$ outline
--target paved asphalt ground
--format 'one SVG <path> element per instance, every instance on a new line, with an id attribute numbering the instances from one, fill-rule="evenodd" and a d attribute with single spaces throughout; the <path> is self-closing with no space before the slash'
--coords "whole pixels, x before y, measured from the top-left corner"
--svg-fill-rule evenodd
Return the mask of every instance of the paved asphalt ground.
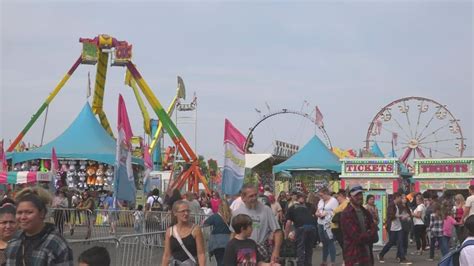
<path id="1" fill-rule="evenodd" d="M 139 245 L 134 249 L 133 247 L 138 245 L 122 245 L 118 248 L 115 243 L 108 241 L 92 242 L 83 241 L 70 244 L 74 252 L 75 262 L 81 252 L 95 245 L 103 246 L 107 248 L 112 258 L 112 265 L 117 265 L 115 262 L 124 260 L 125 258 L 132 261 L 122 264 L 125 265 L 144 265 L 144 263 L 140 263 L 141 258 L 146 258 L 147 261 L 151 261 L 153 265 L 160 265 L 162 256 L 163 249 L 162 248 Z M 407 258 L 415 265 L 426 266 L 437 265 L 437 263 L 440 258 L 440 251 L 436 249 L 435 256 L 435 261 L 427 261 L 429 255 L 429 251 L 424 252 L 422 256 L 410 255 L 410 253 L 416 250 L 414 244 L 409 244 L 408 254 Z M 385 256 L 385 263 L 381 264 L 376 260 L 375 265 L 381 265 L 386 266 L 395 265 L 399 265 L 396 259 L 396 247 L 393 247 Z M 315 247 L 313 255 L 313 266 L 319 266 L 322 261 L 322 247 Z M 84 236 L 85 231 L 83 227 L 79 227 L 72 238 L 77 241 L 80 236 Z M 341 251 L 338 245 L 336 245 L 337 249 L 336 264 L 338 266 L 342 264 L 342 256 Z M 373 248 L 375 256 L 382 248 L 380 245 Z M 213 266 L 217 264 L 212 259 L 207 265 Z M 72 239 L 68 232 L 66 232 L 65 238 Z M 130 233 L 128 232 L 119 232 L 122 233 Z M 103 237 L 107 235 L 100 235 Z"/>

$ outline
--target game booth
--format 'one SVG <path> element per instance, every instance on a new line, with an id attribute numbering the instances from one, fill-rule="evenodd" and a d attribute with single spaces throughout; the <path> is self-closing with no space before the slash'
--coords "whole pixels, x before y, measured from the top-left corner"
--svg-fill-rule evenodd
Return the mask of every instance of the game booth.
<path id="1" fill-rule="evenodd" d="M 382 244 L 388 240 L 388 236 L 383 229 L 383 222 L 386 217 L 386 212 L 388 201 L 388 195 L 392 194 L 400 190 L 408 191 L 410 187 L 410 182 L 409 177 L 401 173 L 401 164 L 397 158 L 356 158 L 352 159 L 341 159 L 342 166 L 340 178 L 342 188 L 350 189 L 352 186 L 360 185 L 366 190 L 364 193 L 364 202 L 367 194 L 372 194 L 375 198 L 375 203 L 379 212 L 379 243 L 376 244 Z"/>
<path id="2" fill-rule="evenodd" d="M 435 191 L 440 194 L 445 191 L 449 191 L 453 194 L 463 194 L 465 197 L 469 195 L 468 191 L 468 187 L 474 184 L 474 158 L 450 158 L 446 159 L 420 159 L 414 160 L 415 175 L 413 177 L 415 186 L 414 187 L 416 192 Z"/>
<path id="3" fill-rule="evenodd" d="M 19 185 L 33 185 L 42 183 L 46 186 L 53 181 L 57 188 L 66 187 L 73 190 L 106 191 L 112 190 L 116 152 L 116 142 L 99 123 L 93 114 L 90 104 L 86 103 L 82 110 L 72 123 L 63 133 L 49 143 L 35 149 L 18 152 L 7 153 L 7 158 L 10 162 L 10 172 L 0 175 L 0 184 Z M 132 166 L 136 180 L 143 180 L 139 177 L 143 171 L 143 160 L 134 152 L 132 156 Z M 56 150 L 59 166 L 54 175 L 51 171 L 52 148 Z"/>
<path id="4" fill-rule="evenodd" d="M 339 188 L 338 175 L 341 168 L 341 164 L 338 157 L 330 150 L 327 147 L 317 136 L 313 136 L 304 147 L 285 161 L 277 165 L 273 166 L 273 173 L 275 176 L 275 192 L 284 191 L 289 191 L 295 189 L 309 192 L 314 191 L 320 184 L 329 185 L 333 191 L 337 191 Z"/>

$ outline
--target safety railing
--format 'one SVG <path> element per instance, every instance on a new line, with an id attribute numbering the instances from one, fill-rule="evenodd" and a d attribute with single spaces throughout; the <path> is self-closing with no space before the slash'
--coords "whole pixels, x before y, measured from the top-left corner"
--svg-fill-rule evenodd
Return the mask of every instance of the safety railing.
<path id="1" fill-rule="evenodd" d="M 158 265 L 163 253 L 163 242 L 156 242 L 156 240 L 164 238 L 164 232 L 156 232 L 152 233 L 149 233 L 125 235 L 118 237 L 104 237 L 85 240 L 68 240 L 70 246 L 73 251 L 74 259 L 76 263 L 81 253 L 94 246 L 98 246 L 106 248 L 109 253 L 111 261 L 111 265 L 123 266 L 134 265 L 141 265 L 145 266 L 152 265 Z"/>
<path id="2" fill-rule="evenodd" d="M 146 233 L 151 233 L 164 231 L 171 226 L 171 212 L 162 212 L 152 211 L 144 213 L 139 213 L 134 210 L 110 210 L 98 209 L 93 211 L 87 210 L 83 210 L 68 208 L 53 208 L 49 210 L 48 221 L 55 224 L 58 231 L 67 239 L 77 239 L 106 238 L 112 236 L 117 236 Z M 192 214 L 191 218 L 193 223 L 201 225 L 210 215 L 198 214 Z"/>
<path id="3" fill-rule="evenodd" d="M 105 247 L 109 253 L 111 260 L 111 265 L 121 266 L 138 265 L 143 266 L 160 265 L 164 250 L 164 241 L 166 231 L 162 231 L 158 232 L 125 235 L 114 237 L 108 237 L 96 238 L 85 240 L 81 240 L 77 239 L 73 240 L 68 240 L 69 244 L 73 251 L 74 261 L 77 262 L 79 257 L 82 252 L 94 246 Z M 205 235 L 210 231 L 204 231 L 205 238 L 209 237 Z M 209 261 L 205 265 L 212 265 Z"/>

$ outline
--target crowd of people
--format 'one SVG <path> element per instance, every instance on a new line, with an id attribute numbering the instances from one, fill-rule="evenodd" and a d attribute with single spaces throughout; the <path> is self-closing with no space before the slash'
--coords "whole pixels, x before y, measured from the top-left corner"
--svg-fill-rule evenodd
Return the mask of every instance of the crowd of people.
<path id="1" fill-rule="evenodd" d="M 48 207 L 53 205 L 53 199 L 50 192 L 39 187 L 32 188 L 28 187 L 16 193 L 14 198 L 4 197 L 0 204 L 0 265 L 14 266 L 21 265 L 74 265 L 73 256 L 73 252 L 68 243 L 64 238 L 58 227 L 51 223 L 46 222 L 46 218 L 48 214 Z M 106 249 L 97 247 L 93 247 L 79 256 L 78 264 L 83 266 L 102 265 L 106 266 L 110 264 L 110 257 Z M 58 200 L 55 204 L 63 204 Z"/>
<path id="2" fill-rule="evenodd" d="M 178 190 L 162 199 L 158 190 L 152 191 L 146 201 L 145 206 L 138 205 L 133 213 L 137 226 L 148 225 L 157 221 L 150 219 L 158 211 L 170 213 L 172 221 L 164 236 L 164 250 L 161 265 L 206 265 L 206 252 L 215 259 L 217 265 L 280 265 L 286 257 L 296 257 L 297 265 L 312 265 L 314 247 L 320 244 L 322 265 L 333 266 L 336 261 L 336 245 L 340 245 L 344 264 L 348 266 L 357 265 L 373 265 L 376 258 L 381 263 L 385 262 L 384 256 L 396 245 L 398 263 L 409 266 L 408 255 L 421 256 L 429 249 L 427 260 L 433 260 L 438 247 L 442 256 L 446 255 L 453 246 L 474 242 L 474 186 L 469 187 L 470 196 L 465 200 L 463 196 L 446 194 L 438 198 L 436 193 L 412 193 L 407 195 L 396 192 L 389 196 L 389 203 L 387 207 L 387 218 L 382 221 L 375 203 L 375 195 L 366 194 L 364 203 L 364 189 L 358 185 L 347 190 L 341 189 L 334 193 L 327 187 L 319 187 L 316 192 L 305 193 L 301 191 L 281 192 L 277 197 L 267 188 L 261 192 L 253 185 L 247 184 L 242 187 L 240 195 L 232 197 L 222 197 L 215 191 L 211 195 L 188 193 L 182 196 Z M 13 198 L 5 197 L 0 203 L 0 265 L 74 265 L 73 251 L 63 236 L 65 223 L 61 220 L 68 205 L 66 193 L 58 191 L 53 199 L 50 192 L 38 187 L 19 190 Z M 105 248 L 93 247 L 77 257 L 79 265 L 110 265 L 110 258 Z M 93 211 L 97 206 L 96 200 L 84 191 L 75 209 Z M 460 266 L 474 265 L 474 244 L 459 251 Z M 380 222 L 388 233 L 388 241 L 374 259 L 373 244 L 379 242 Z M 106 212 L 115 213 L 120 208 L 111 193 L 104 199 L 103 207 Z M 204 226 L 212 226 L 210 238 L 206 243 L 203 231 Z M 110 233 L 115 232 L 117 218 L 110 215 Z M 50 206 L 54 207 L 53 216 L 55 224 L 46 222 Z M 416 242 L 416 252 L 408 254 L 408 241 Z M 90 237 L 91 220 L 85 222 L 88 228 L 87 237 Z M 144 228 L 134 227 L 135 232 L 142 233 Z M 200 218 L 204 213 L 207 218 L 202 223 Z M 75 212 L 69 212 L 70 220 Z"/>
<path id="3" fill-rule="evenodd" d="M 359 185 L 346 190 L 341 189 L 334 194 L 326 187 L 321 187 L 315 192 L 306 194 L 300 191 L 282 192 L 276 197 L 267 188 L 262 194 L 252 185 L 244 185 L 239 196 L 230 198 L 220 198 L 216 192 L 209 198 L 204 194 L 196 198 L 190 194 L 174 203 L 171 212 L 175 223 L 166 231 L 164 255 L 160 265 L 166 265 L 170 260 L 172 265 L 205 265 L 205 248 L 215 259 L 218 265 L 280 265 L 289 252 L 288 248 L 293 249 L 298 265 L 312 265 L 314 246 L 321 245 L 322 265 L 336 265 L 336 244 L 341 247 L 344 265 L 374 265 L 376 257 L 381 264 L 385 262 L 384 257 L 391 248 L 396 246 L 398 262 L 402 265 L 413 264 L 408 259 L 408 255 L 422 256 L 424 251 L 429 250 L 428 261 L 433 261 L 437 248 L 441 250 L 440 258 L 448 253 L 451 248 L 474 238 L 474 186 L 468 187 L 471 195 L 465 202 L 463 196 L 445 194 L 439 198 L 436 193 L 417 193 L 403 194 L 396 192 L 389 196 L 389 203 L 387 207 L 387 218 L 382 221 L 375 203 L 375 196 L 370 194 L 366 195 L 364 205 L 364 189 Z M 474 265 L 474 246 L 468 246 L 459 253 L 460 266 Z M 374 256 L 373 245 L 379 241 L 380 222 L 388 233 L 388 241 L 379 253 Z M 193 215 L 200 214 L 211 209 L 213 214 L 200 225 L 194 223 Z M 212 226 L 211 235 L 206 247 L 201 226 Z M 409 240 L 416 242 L 417 251 L 407 255 Z"/>

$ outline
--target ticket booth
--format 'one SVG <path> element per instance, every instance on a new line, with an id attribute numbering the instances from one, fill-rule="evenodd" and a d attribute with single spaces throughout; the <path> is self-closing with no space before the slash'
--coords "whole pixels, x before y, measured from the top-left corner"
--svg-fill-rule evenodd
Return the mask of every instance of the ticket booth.
<path id="1" fill-rule="evenodd" d="M 376 205 L 379 212 L 379 237 L 380 241 L 377 244 L 381 245 L 389 239 L 386 233 L 383 229 L 383 221 L 385 221 L 388 201 L 388 195 L 392 194 L 401 188 L 407 186 L 408 182 L 407 178 L 402 177 L 400 170 L 400 163 L 398 159 L 394 158 L 355 158 L 353 159 L 341 159 L 342 166 L 340 178 L 341 178 L 341 187 L 348 189 L 356 185 L 361 185 L 366 191 L 364 194 L 364 202 L 367 195 L 370 194 L 374 195 Z M 406 188 L 403 190 L 407 190 L 410 188 Z"/>

